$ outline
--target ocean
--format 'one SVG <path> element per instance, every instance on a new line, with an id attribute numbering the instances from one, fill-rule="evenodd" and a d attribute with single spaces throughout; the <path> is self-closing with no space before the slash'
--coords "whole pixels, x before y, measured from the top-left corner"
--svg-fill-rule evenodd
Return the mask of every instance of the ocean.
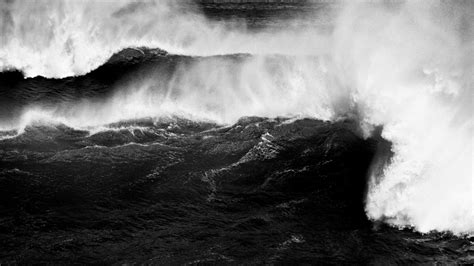
<path id="1" fill-rule="evenodd" d="M 472 161 L 472 56 L 473 24 L 468 10 L 472 3 L 369 2 L 349 3 L 340 1 L 55 1 L 7 1 L 0 4 L 0 171 L 0 264 L 157 264 L 161 265 L 254 264 L 467 264 L 474 263 Z"/>

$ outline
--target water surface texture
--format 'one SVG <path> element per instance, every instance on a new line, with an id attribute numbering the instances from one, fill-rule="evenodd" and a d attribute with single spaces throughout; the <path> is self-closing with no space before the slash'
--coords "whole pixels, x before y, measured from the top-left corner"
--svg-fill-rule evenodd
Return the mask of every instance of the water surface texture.
<path id="1" fill-rule="evenodd" d="M 473 14 L 471 1 L 421 3 L 417 1 L 364 2 L 324 1 L 5 1 L 0 4 L 0 242 L 0 263 L 107 264 L 139 263 L 154 264 L 367 264 L 474 263 L 474 231 L 472 157 Z"/>

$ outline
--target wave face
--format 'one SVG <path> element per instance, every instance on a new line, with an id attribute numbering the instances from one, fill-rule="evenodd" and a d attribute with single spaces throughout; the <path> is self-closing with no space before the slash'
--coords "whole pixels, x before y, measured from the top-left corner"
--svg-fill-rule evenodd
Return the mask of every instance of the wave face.
<path id="1" fill-rule="evenodd" d="M 23 106 L 2 118 L 3 129 L 20 129 L 36 121 L 53 121 L 80 128 L 93 127 L 123 120 L 174 115 L 226 124 L 232 123 L 242 116 L 307 116 L 325 120 L 334 120 L 346 116 L 356 117 L 368 137 L 376 126 L 383 126 L 382 137 L 392 142 L 393 157 L 371 174 L 365 208 L 369 219 L 381 220 L 400 227 L 412 227 L 421 232 L 450 231 L 456 234 L 472 234 L 474 230 L 472 155 L 473 126 L 472 101 L 474 80 L 473 43 L 473 15 L 468 13 L 473 7 L 471 1 L 424 3 L 419 2 L 356 4 L 327 4 L 329 17 L 322 16 L 316 11 L 306 19 L 292 20 L 283 28 L 252 30 L 237 21 L 231 22 L 212 21 L 200 14 L 198 6 L 185 11 L 173 1 L 126 2 L 122 1 L 101 3 L 86 1 L 52 2 L 46 6 L 41 0 L 25 6 L 18 1 L 2 2 L 0 65 L 2 69 L 21 69 L 27 77 L 41 76 L 59 78 L 90 73 L 81 77 L 69 77 L 62 80 L 27 79 L 21 82 L 53 82 L 55 88 L 62 88 L 56 82 L 79 82 L 81 92 L 67 101 L 43 99 L 23 102 Z M 136 60 L 125 77 L 114 79 L 114 70 L 119 74 L 120 62 L 110 61 L 93 72 L 113 54 L 127 47 L 160 47 L 170 54 L 141 49 L 121 60 Z M 108 73 L 110 80 L 102 80 L 106 93 L 99 87 L 93 92 L 87 80 L 102 75 L 96 73 Z"/>

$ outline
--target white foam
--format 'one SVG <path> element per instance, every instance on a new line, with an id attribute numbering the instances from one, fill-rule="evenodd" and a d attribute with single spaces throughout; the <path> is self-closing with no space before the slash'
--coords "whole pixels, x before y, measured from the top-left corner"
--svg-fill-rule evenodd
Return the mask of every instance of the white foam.
<path id="1" fill-rule="evenodd" d="M 330 34 L 313 27 L 292 31 L 288 29 L 250 33 L 241 25 L 223 25 L 208 21 L 199 14 L 191 13 L 178 14 L 171 2 L 153 2 L 145 8 L 138 7 L 127 15 L 114 15 L 126 2 L 96 4 L 76 1 L 55 2 L 44 9 L 40 0 L 26 6 L 15 2 L 7 8 L 14 19 L 14 27 L 3 27 L 10 31 L 0 50 L 0 64 L 22 68 L 30 77 L 38 74 L 57 77 L 88 72 L 102 63 L 114 52 L 126 46 L 144 46 L 164 48 L 171 52 L 204 55 L 246 52 L 254 55 L 240 61 L 224 57 L 211 58 L 180 66 L 169 83 L 156 85 L 152 79 L 129 86 L 109 99 L 99 103 L 82 102 L 67 107 L 45 108 L 40 106 L 26 110 L 17 127 L 38 119 L 57 121 L 78 127 L 97 126 L 126 119 L 179 115 L 193 119 L 232 123 L 242 116 L 307 116 L 329 120 L 356 112 L 368 134 L 373 125 L 384 125 L 383 137 L 393 143 L 394 158 L 380 176 L 371 176 L 366 206 L 367 215 L 372 219 L 383 219 L 397 226 L 411 226 L 422 232 L 434 230 L 465 234 L 474 233 L 473 158 L 473 116 L 472 112 L 474 61 L 472 2 L 410 2 L 388 5 L 348 4 L 334 19 L 334 29 Z"/>

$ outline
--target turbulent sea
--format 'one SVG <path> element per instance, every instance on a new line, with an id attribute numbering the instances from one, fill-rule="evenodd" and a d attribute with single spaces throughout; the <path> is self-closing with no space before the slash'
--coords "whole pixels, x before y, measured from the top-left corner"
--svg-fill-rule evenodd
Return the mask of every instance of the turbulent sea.
<path id="1" fill-rule="evenodd" d="M 205 4 L 186 6 L 163 5 L 163 3 L 128 5 L 112 14 L 143 19 L 138 25 L 147 25 L 145 18 L 152 8 L 192 12 L 197 34 L 159 42 L 136 40 L 102 51 L 108 58 L 98 63 L 79 62 L 88 54 L 74 54 L 69 69 L 55 69 L 57 61 L 21 62 L 7 55 L 7 50 L 16 48 L 4 41 L 0 90 L 0 263 L 95 264 L 363 264 L 474 263 L 474 247 L 471 196 L 472 186 L 472 114 L 464 115 L 472 105 L 464 96 L 472 94 L 466 72 L 451 76 L 417 71 L 419 57 L 398 65 L 390 65 L 391 75 L 364 65 L 356 66 L 375 73 L 370 79 L 380 94 L 362 88 L 353 65 L 341 67 L 337 58 L 323 47 L 306 49 L 313 39 L 306 36 L 318 32 L 319 38 L 350 34 L 347 30 L 339 29 L 335 12 L 342 8 L 327 4 Z M 451 67 L 472 65 L 470 61 L 443 61 L 449 51 L 438 50 L 427 37 L 414 48 L 396 44 L 395 57 L 415 54 L 427 44 L 439 53 L 441 63 Z M 14 13 L 26 12 L 13 3 L 4 7 L 4 30 L 14 37 L 19 22 Z M 200 35 L 219 34 L 222 42 L 213 42 L 219 51 L 214 53 L 201 45 Z M 299 47 L 297 53 L 286 53 L 286 42 L 278 34 L 288 28 Z M 174 31 L 187 24 L 163 11 L 157 11 Z M 24 33 L 15 43 L 28 46 L 31 60 L 47 48 L 29 47 Z M 139 34 L 141 27 L 132 27 L 116 36 Z M 47 17 L 54 13 L 54 6 L 47 10 L 30 8 Z M 170 32 L 152 28 L 142 34 Z M 434 111 L 437 123 L 422 110 Z M 403 15 L 402 8 L 388 4 L 383 10 L 396 8 Z M 263 53 L 258 45 L 268 45 L 269 53 Z M 394 51 L 386 44 L 376 51 Z M 423 86 L 437 87 L 437 91 L 426 91 Z M 383 67 L 393 58 L 383 56 Z M 445 163 L 436 156 L 442 149 Z M 455 167 L 457 172 L 444 173 L 450 167 Z M 371 64 L 376 65 L 380 58 L 374 56 Z M 407 91 L 392 84 L 411 87 Z M 357 35 L 354 40 L 370 41 Z M 222 23 L 227 35 L 219 31 Z M 224 47 L 233 42 L 237 47 Z"/>

